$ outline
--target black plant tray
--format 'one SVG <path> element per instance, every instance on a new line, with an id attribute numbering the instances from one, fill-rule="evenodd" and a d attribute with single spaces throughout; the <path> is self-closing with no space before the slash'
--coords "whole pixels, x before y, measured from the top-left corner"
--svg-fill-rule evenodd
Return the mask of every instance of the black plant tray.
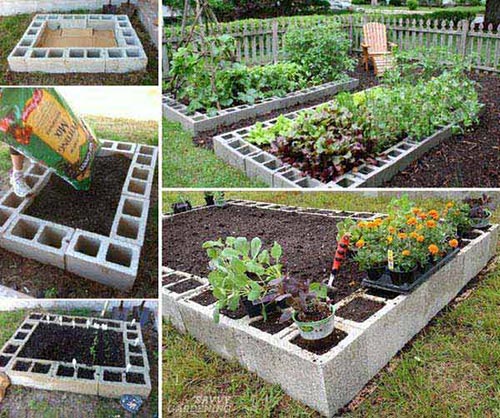
<path id="1" fill-rule="evenodd" d="M 381 277 L 377 280 L 363 279 L 362 284 L 363 286 L 400 294 L 409 294 L 420 285 L 424 282 L 434 273 L 441 268 L 456 256 L 460 250 L 460 248 L 455 248 L 455 249 L 438 262 L 422 273 L 420 275 L 416 280 L 411 283 L 405 283 L 401 285 L 395 285 L 392 281 L 387 269 Z"/>

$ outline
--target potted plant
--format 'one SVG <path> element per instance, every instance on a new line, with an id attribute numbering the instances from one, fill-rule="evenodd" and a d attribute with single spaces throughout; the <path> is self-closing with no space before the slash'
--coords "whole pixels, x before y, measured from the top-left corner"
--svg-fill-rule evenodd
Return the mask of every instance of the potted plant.
<path id="1" fill-rule="evenodd" d="M 176 214 L 186 212 L 192 209 L 192 205 L 191 205 L 190 201 L 181 196 L 179 196 L 177 202 L 173 203 L 171 207 L 172 207 L 173 213 Z"/>
<path id="2" fill-rule="evenodd" d="M 204 193 L 204 197 L 206 204 L 206 206 L 213 206 L 215 203 L 214 197 L 214 193 L 209 191 L 205 191 Z"/>
<path id="3" fill-rule="evenodd" d="M 470 208 L 469 215 L 471 226 L 473 228 L 481 229 L 486 228 L 490 225 L 490 220 L 492 213 L 496 206 L 490 196 L 484 194 L 479 198 L 468 198 L 463 201 L 468 204 Z"/>
<path id="4" fill-rule="evenodd" d="M 277 302 L 286 301 L 291 310 L 287 310 L 283 311 L 279 322 L 285 322 L 292 318 L 299 329 L 301 337 L 307 340 L 319 340 L 327 337 L 334 331 L 334 309 L 329 300 L 327 294 L 327 287 L 321 283 L 313 282 L 310 280 L 303 280 L 288 276 L 284 276 L 272 280 L 269 284 L 271 288 L 263 300 L 270 302 L 273 301 Z"/>
<path id="5" fill-rule="evenodd" d="M 366 245 L 364 241 L 358 241 L 358 245 L 363 245 L 358 250 L 354 259 L 359 265 L 361 270 L 366 271 L 367 274 L 370 280 L 376 281 L 382 276 L 386 269 L 387 265 L 387 251 L 384 246 L 379 243 L 375 243 L 372 245 Z"/>
<path id="6" fill-rule="evenodd" d="M 456 202 L 450 201 L 446 203 L 446 206 L 443 212 L 443 219 L 454 226 L 456 233 L 459 237 L 463 237 L 471 228 L 471 220 L 469 216 L 470 211 L 470 207 L 467 203 L 463 202 Z"/>
<path id="7" fill-rule="evenodd" d="M 263 249 L 261 238 L 255 237 L 250 241 L 244 237 L 227 237 L 224 242 L 220 239 L 216 241 L 208 241 L 203 244 L 209 258 L 211 271 L 208 278 L 213 290 L 213 294 L 217 299 L 214 315 L 214 321 L 219 322 L 220 310 L 226 308 L 233 311 L 237 310 L 242 301 L 250 317 L 262 314 L 266 320 L 268 312 L 275 308 L 274 304 L 269 304 L 262 301 L 268 289 L 268 282 L 281 277 L 281 267 L 280 260 L 282 253 L 282 247 L 275 242 L 270 250 Z"/>

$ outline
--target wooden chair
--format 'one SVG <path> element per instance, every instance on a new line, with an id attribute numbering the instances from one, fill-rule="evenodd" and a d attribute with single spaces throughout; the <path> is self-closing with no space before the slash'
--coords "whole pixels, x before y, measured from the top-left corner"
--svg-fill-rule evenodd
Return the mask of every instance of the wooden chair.
<path id="1" fill-rule="evenodd" d="M 391 50 L 398 45 L 387 41 L 386 28 L 384 24 L 375 22 L 364 24 L 363 29 L 363 43 L 361 44 L 363 51 L 363 63 L 367 72 L 369 69 L 368 65 L 370 60 L 374 68 L 375 75 L 381 75 L 388 69 L 394 67 L 395 61 Z"/>

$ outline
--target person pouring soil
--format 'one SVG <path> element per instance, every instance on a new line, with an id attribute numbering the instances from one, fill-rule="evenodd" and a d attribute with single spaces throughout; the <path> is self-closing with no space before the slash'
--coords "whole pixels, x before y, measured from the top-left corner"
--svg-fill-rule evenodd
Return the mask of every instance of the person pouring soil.
<path id="1" fill-rule="evenodd" d="M 10 183 L 14 192 L 18 197 L 23 198 L 33 193 L 33 191 L 26 181 L 24 175 L 24 162 L 25 158 L 22 154 L 11 147 L 10 149 L 10 153 L 12 165 L 12 169 L 10 173 Z"/>

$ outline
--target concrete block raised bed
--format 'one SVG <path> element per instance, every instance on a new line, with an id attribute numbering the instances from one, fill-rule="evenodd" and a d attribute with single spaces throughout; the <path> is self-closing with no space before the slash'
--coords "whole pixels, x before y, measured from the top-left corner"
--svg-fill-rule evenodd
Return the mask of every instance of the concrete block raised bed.
<path id="1" fill-rule="evenodd" d="M 200 112 L 196 112 L 191 115 L 187 115 L 187 106 L 177 101 L 173 97 L 166 95 L 163 98 L 163 116 L 168 119 L 179 122 L 187 130 L 196 135 L 200 133 L 216 129 L 222 126 L 227 126 L 249 118 L 260 116 L 273 111 L 287 108 L 302 103 L 308 103 L 320 99 L 326 99 L 342 91 L 347 91 L 355 89 L 358 85 L 359 81 L 355 79 L 351 79 L 345 82 L 331 82 L 290 93 L 282 97 L 274 97 L 262 100 L 257 102 L 253 105 L 242 105 L 218 111 L 215 116 L 209 116 Z"/>
<path id="2" fill-rule="evenodd" d="M 24 34 L 9 56 L 8 61 L 11 70 L 17 72 L 74 73 L 123 73 L 144 70 L 147 65 L 147 58 L 140 40 L 126 15 L 99 15 L 42 14 L 36 15 Z M 95 34 L 101 31 L 107 31 L 114 34 L 113 42 L 104 44 L 99 42 L 94 46 L 81 46 L 91 43 L 74 40 L 80 38 L 75 33 L 67 35 L 64 43 L 52 44 L 57 46 L 44 45 L 42 41 L 48 30 L 61 30 L 61 38 L 65 38 L 64 31 L 69 30 L 81 32 L 93 30 Z"/>
<path id="3" fill-rule="evenodd" d="M 34 313 L 29 315 L 0 351 L 0 371 L 8 375 L 12 384 L 30 387 L 38 389 L 63 391 L 117 398 L 125 394 L 136 394 L 147 398 L 151 391 L 150 371 L 146 348 L 143 341 L 140 324 L 130 322 L 98 318 L 76 317 L 64 315 Z M 84 328 L 92 327 L 96 324 L 107 327 L 108 332 L 115 332 L 119 334 L 122 342 L 125 355 L 125 365 L 121 367 L 109 367 L 105 365 L 91 365 L 80 363 L 77 358 L 76 368 L 72 362 L 21 357 L 23 348 L 33 336 L 40 323 L 59 325 L 62 329 L 75 327 Z M 58 372 L 62 368 L 73 371 L 67 376 L 63 376 Z M 113 371 L 115 380 L 109 380 L 107 371 Z M 131 383 L 131 375 L 140 381 Z"/>
<path id="4" fill-rule="evenodd" d="M 248 177 L 260 180 L 275 188 L 314 188 L 349 189 L 363 187 L 378 187 L 382 185 L 423 155 L 446 139 L 453 135 L 451 123 L 422 141 L 416 141 L 406 138 L 379 155 L 374 162 L 362 162 L 356 170 L 351 171 L 331 182 L 325 183 L 306 175 L 290 165 L 284 163 L 273 155 L 260 149 L 246 140 L 246 138 L 255 125 L 218 135 L 213 138 L 214 151 L 217 156 L 230 165 L 246 173 Z M 262 123 L 263 127 L 270 127 L 276 123 L 276 118 Z M 283 115 L 290 119 L 295 119 L 299 111 Z M 303 110 L 311 110 L 319 107 L 317 105 Z"/>
<path id="5" fill-rule="evenodd" d="M 10 190 L 0 199 L 0 247 L 19 255 L 61 268 L 85 278 L 122 290 L 127 290 L 132 287 L 137 276 L 139 261 L 147 226 L 151 192 L 158 153 L 157 147 L 146 145 L 104 140 L 98 156 L 108 156 L 114 154 L 121 154 L 129 158 L 131 162 L 123 188 L 121 199 L 116 210 L 112 227 L 109 236 L 100 235 L 28 216 L 23 213 L 34 202 L 34 196 L 23 199 L 19 198 Z M 51 171 L 39 165 L 33 164 L 26 170 L 28 181 L 34 187 L 36 194 L 43 194 L 43 188 L 49 180 Z"/>
<path id="6" fill-rule="evenodd" d="M 392 299 L 376 295 L 362 288 L 336 304 L 336 311 L 356 298 L 370 299 L 383 304 L 382 308 L 361 323 L 343 318 L 337 314 L 335 327 L 344 333 L 344 338 L 327 352 L 320 355 L 301 348 L 295 344 L 299 332 L 294 324 L 275 334 L 269 334 L 251 325 L 261 317 L 234 320 L 222 315 L 219 325 L 213 322 L 213 306 L 203 306 L 190 300 L 208 288 L 206 278 L 192 277 L 200 282 L 200 287 L 181 294 L 172 292 L 173 283 L 163 287 L 163 315 L 178 329 L 193 336 L 226 359 L 237 361 L 244 367 L 271 383 L 280 385 L 289 395 L 329 418 L 345 405 L 389 362 L 392 357 L 459 293 L 462 288 L 481 271 L 495 254 L 498 240 L 498 224 L 483 231 L 474 231 L 475 237 L 467 242 L 460 252 L 411 294 L 396 296 Z M 296 210 L 307 213 L 307 209 L 261 204 L 261 208 L 276 210 Z M 186 272 L 174 271 L 165 266 L 163 275 L 176 275 L 188 278 L 193 276 Z M 316 210 L 316 216 L 333 216 L 327 212 Z"/>

